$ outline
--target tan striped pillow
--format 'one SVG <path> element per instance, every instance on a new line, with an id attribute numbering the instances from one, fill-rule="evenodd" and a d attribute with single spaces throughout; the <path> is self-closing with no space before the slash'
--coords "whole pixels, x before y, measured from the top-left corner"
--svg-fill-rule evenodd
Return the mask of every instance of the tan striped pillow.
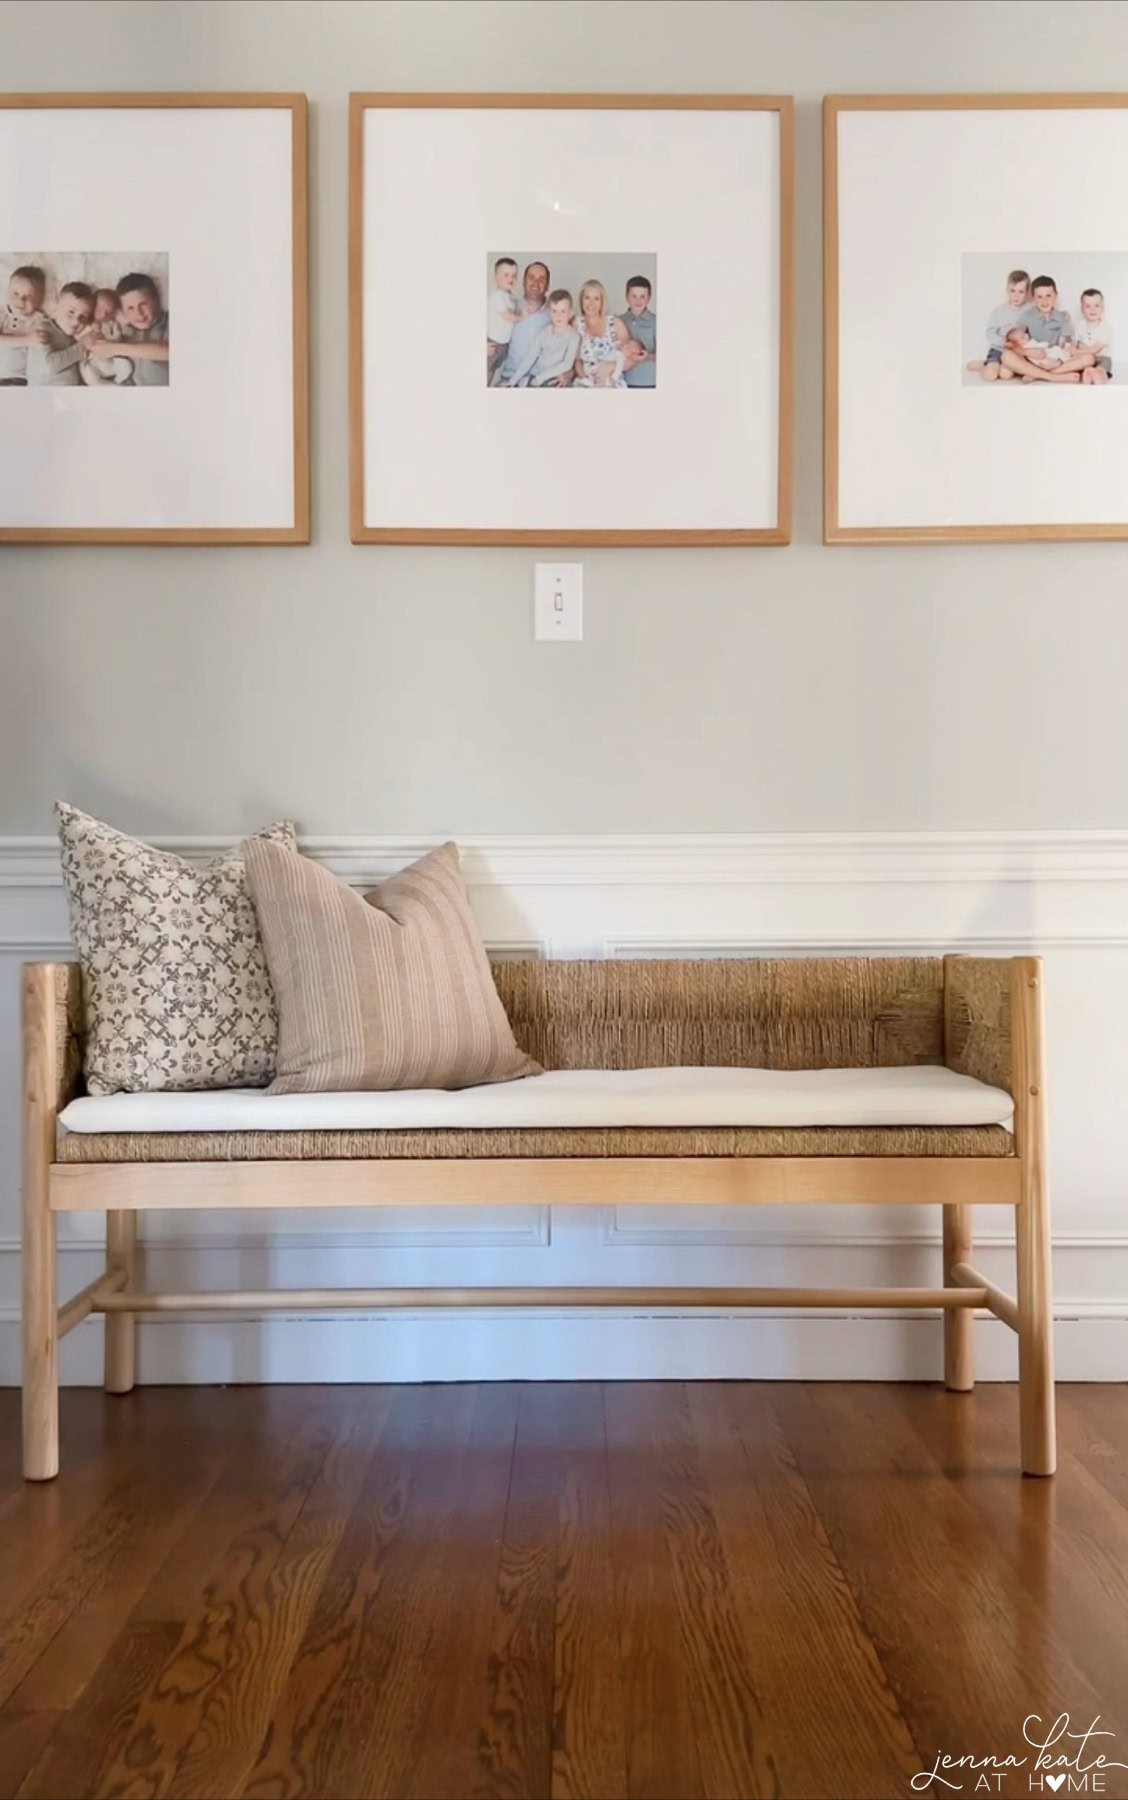
<path id="1" fill-rule="evenodd" d="M 247 882 L 256 910 L 279 1013 L 278 1071 L 269 1092 L 376 1091 L 422 1088 L 458 1089 L 541 1073 L 539 1066 L 518 1047 L 499 997 L 460 874 L 457 846 L 446 843 L 363 897 L 316 863 L 259 838 L 245 846 Z"/>

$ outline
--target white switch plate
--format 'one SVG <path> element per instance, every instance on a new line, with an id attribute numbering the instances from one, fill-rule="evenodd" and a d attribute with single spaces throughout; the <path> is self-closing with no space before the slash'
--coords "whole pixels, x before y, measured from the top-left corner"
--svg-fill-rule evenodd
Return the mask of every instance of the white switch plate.
<path id="1" fill-rule="evenodd" d="M 534 597 L 534 634 L 537 640 L 556 641 L 578 641 L 583 637 L 583 565 L 579 563 L 536 563 L 535 568 Z"/>

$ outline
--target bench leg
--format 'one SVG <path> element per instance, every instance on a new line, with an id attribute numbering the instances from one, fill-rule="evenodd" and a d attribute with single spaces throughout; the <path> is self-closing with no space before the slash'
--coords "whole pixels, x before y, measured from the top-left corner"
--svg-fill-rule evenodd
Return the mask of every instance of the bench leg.
<path id="1" fill-rule="evenodd" d="M 104 1331 L 104 1388 L 110 1394 L 130 1393 L 135 1384 L 136 1315 L 132 1313 L 111 1313 L 106 1316 Z M 127 1289 L 135 1285 L 138 1214 L 131 1210 L 109 1210 L 106 1217 L 107 1270 L 125 1269 Z"/>
<path id="2" fill-rule="evenodd" d="M 59 1466 L 58 1399 L 58 1318 L 56 1242 L 56 1217 L 48 1208 L 45 1178 L 41 1181 L 35 1157 L 25 1162 L 22 1222 L 22 1312 L 23 1466 L 26 1480 L 49 1480 L 57 1475 Z"/>
<path id="3" fill-rule="evenodd" d="M 1050 1234 L 1046 1188 L 1040 1167 L 1024 1185 L 1023 1198 L 1016 1211 L 1016 1240 L 1021 1460 L 1025 1475 L 1052 1476 L 1056 1467 L 1056 1448 Z"/>
<path id="4" fill-rule="evenodd" d="M 973 1328 L 974 1314 L 971 1308 L 947 1307 L 944 1312 L 943 1324 L 944 1344 L 944 1377 L 946 1389 L 965 1393 L 974 1387 Z M 945 1286 L 952 1286 L 951 1271 L 955 1263 L 970 1263 L 972 1247 L 971 1207 L 964 1205 L 944 1205 L 942 1209 L 943 1221 L 943 1270 Z"/>
<path id="5" fill-rule="evenodd" d="M 1021 1463 L 1025 1475 L 1052 1476 L 1056 1467 L 1056 1454 L 1050 1223 L 1045 1144 L 1041 967 L 1037 959 L 1023 958 L 1014 960 L 1011 999 L 1015 1111 L 1015 1146 L 1022 1172 L 1020 1197 L 1016 1212 L 1016 1245 Z"/>
<path id="6" fill-rule="evenodd" d="M 23 1096 L 21 1213 L 22 1221 L 21 1300 L 22 1332 L 23 1468 L 27 1480 L 49 1480 L 57 1475 L 59 1466 L 58 1394 L 58 1329 L 56 1219 L 49 1206 L 49 1182 L 55 1135 L 56 1059 L 53 1032 L 53 972 L 42 965 L 24 969 L 22 996 L 24 1078 Z"/>

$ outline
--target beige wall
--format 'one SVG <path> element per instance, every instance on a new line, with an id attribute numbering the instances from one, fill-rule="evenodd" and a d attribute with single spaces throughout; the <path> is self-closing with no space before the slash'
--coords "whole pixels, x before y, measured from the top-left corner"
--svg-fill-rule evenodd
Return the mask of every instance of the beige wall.
<path id="1" fill-rule="evenodd" d="M 6 89 L 302 89 L 311 98 L 314 541 L 310 548 L 0 550 L 0 834 L 44 832 L 56 793 L 141 831 L 226 833 L 286 809 L 311 833 L 490 833 L 1071 827 L 1123 825 L 1128 799 L 1124 744 L 1128 553 L 1122 545 L 821 547 L 819 102 L 824 92 L 1103 88 L 1128 61 L 1128 4 L 1013 5 L 1006 0 L 731 0 L 435 0 L 385 4 L 377 0 L 19 0 L 0 9 Z M 792 91 L 798 111 L 797 513 L 794 545 L 783 550 L 588 552 L 585 643 L 556 649 L 531 641 L 531 555 L 521 550 L 385 549 L 348 544 L 346 442 L 346 97 L 350 88 Z M 230 325 L 250 324 L 253 296 L 238 299 Z M 0 460 L 19 450 L 5 430 Z"/>

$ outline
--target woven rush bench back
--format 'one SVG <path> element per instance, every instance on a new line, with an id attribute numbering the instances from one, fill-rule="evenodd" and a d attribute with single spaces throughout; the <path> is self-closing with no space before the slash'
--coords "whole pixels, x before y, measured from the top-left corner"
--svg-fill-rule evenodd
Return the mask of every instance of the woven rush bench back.
<path id="1" fill-rule="evenodd" d="M 784 1069 L 944 1064 L 943 959 L 932 957 L 887 958 L 517 961 L 494 964 L 495 981 L 520 1045 L 548 1069 L 689 1066 L 725 1066 Z"/>

